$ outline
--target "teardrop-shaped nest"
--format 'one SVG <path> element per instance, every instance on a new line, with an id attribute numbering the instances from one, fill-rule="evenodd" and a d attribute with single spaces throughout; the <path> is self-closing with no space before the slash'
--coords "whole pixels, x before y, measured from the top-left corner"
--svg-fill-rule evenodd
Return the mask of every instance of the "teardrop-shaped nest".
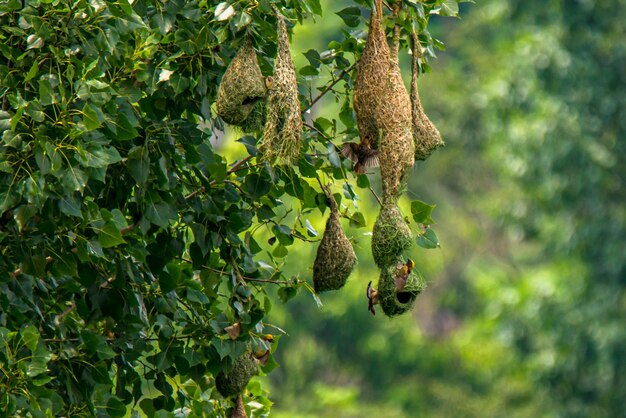
<path id="1" fill-rule="evenodd" d="M 275 72 L 268 84 L 269 90 L 267 108 L 267 120 L 264 128 L 263 139 L 258 147 L 263 159 L 271 163 L 295 164 L 298 160 L 301 144 L 303 125 L 301 113 L 296 75 L 290 51 L 287 29 L 284 18 L 274 6 L 277 17 L 278 51 L 275 63 Z"/>
<path id="2" fill-rule="evenodd" d="M 412 135 L 410 98 L 403 81 L 398 62 L 398 55 L 400 31 L 400 26 L 395 26 L 393 40 L 390 52 L 389 72 L 382 98 L 383 102 L 378 108 L 378 117 L 381 122 L 383 136 L 382 136 L 379 153 L 379 162 L 381 173 L 384 200 L 395 200 L 399 195 L 410 170 L 414 163 L 414 145 Z"/>
<path id="3" fill-rule="evenodd" d="M 344 286 L 355 265 L 357 260 L 356 255 L 351 244 L 342 228 L 337 205 L 328 185 L 324 189 L 329 207 L 331 212 L 326 224 L 326 228 L 318 249 L 313 268 L 313 278 L 314 288 L 316 292 L 320 292 L 339 289 Z"/>
<path id="4" fill-rule="evenodd" d="M 413 238 L 410 229 L 398 207 L 394 202 L 385 201 L 375 223 L 373 230 L 371 247 L 374 260 L 377 266 L 382 268 L 396 262 L 397 258 L 405 251 L 411 247 L 413 243 Z"/>
<path id="5" fill-rule="evenodd" d="M 415 160 L 424 160 L 437 148 L 444 145 L 444 142 L 439 131 L 424 112 L 419 95 L 417 81 L 419 73 L 419 68 L 418 61 L 422 55 L 422 51 L 419 39 L 414 30 L 412 33 L 412 69 L 411 92 L 412 120 L 413 136 L 415 147 Z"/>
<path id="6" fill-rule="evenodd" d="M 251 378 L 258 373 L 258 364 L 252 352 L 247 352 L 235 360 L 234 364 L 230 372 L 226 373 L 220 371 L 216 377 L 215 385 L 217 389 L 222 396 L 227 397 L 241 393 L 246 387 Z"/>
<path id="7" fill-rule="evenodd" d="M 231 415 L 231 418 L 248 418 L 243 401 L 241 394 L 239 394 L 236 401 L 235 407 Z"/>
<path id="8" fill-rule="evenodd" d="M 402 289 L 397 288 L 396 278 L 399 271 L 404 264 L 402 258 L 398 258 L 386 267 L 382 268 L 378 286 L 378 299 L 385 315 L 392 317 L 402 314 L 411 310 L 417 297 L 425 287 L 425 281 L 423 277 L 414 270 L 410 272 Z"/>
<path id="9" fill-rule="evenodd" d="M 230 124 L 242 127 L 246 131 L 252 131 L 260 128 L 263 124 L 265 109 L 266 85 L 257 60 L 257 56 L 250 37 L 246 37 L 242 45 L 224 73 L 218 90 L 216 103 L 217 111 L 224 121 Z"/>
<path id="10" fill-rule="evenodd" d="M 376 0 L 375 8 L 372 12 L 367 40 L 357 66 L 357 73 L 353 91 L 353 105 L 357 121 L 361 143 L 366 144 L 372 148 L 377 150 L 380 138 L 379 113 L 377 109 L 382 105 L 382 97 L 389 71 L 390 53 L 382 23 L 382 0 Z"/>

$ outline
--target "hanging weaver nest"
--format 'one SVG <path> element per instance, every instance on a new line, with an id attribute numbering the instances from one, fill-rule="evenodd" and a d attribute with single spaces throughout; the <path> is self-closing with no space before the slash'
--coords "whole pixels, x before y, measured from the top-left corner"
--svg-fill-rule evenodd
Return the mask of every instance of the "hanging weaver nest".
<path id="1" fill-rule="evenodd" d="M 411 247 L 413 242 L 412 235 L 410 229 L 396 204 L 392 202 L 383 202 L 383 206 L 378 216 L 373 229 L 371 246 L 374 260 L 377 266 L 382 268 L 395 262 L 401 253 Z"/>
<path id="2" fill-rule="evenodd" d="M 261 72 L 251 38 L 247 36 L 239 50 L 224 73 L 218 90 L 216 103 L 217 111 L 223 120 L 230 124 L 242 127 L 245 132 L 259 129 L 263 124 L 265 109 L 265 101 L 266 91 L 265 80 Z"/>
<path id="3" fill-rule="evenodd" d="M 225 373 L 220 371 L 216 377 L 216 387 L 220 394 L 227 397 L 241 393 L 245 388 L 250 380 L 258 371 L 258 367 L 257 362 L 254 356 L 251 352 L 247 352 L 235 360 L 233 367 L 229 373 Z"/>
<path id="4" fill-rule="evenodd" d="M 317 250 L 317 255 L 314 263 L 313 272 L 314 291 L 319 292 L 339 289 L 344 286 L 356 263 L 357 259 L 354 251 L 350 242 L 343 231 L 341 224 L 337 205 L 328 185 L 324 187 L 324 192 L 331 212 L 326 224 L 326 228 L 323 237 Z"/>
<path id="5" fill-rule="evenodd" d="M 237 398 L 235 407 L 231 415 L 231 418 L 248 418 L 243 401 L 241 394 L 240 393 Z"/>
<path id="6" fill-rule="evenodd" d="M 397 316 L 410 310 L 413 306 L 416 298 L 425 287 L 425 281 L 421 275 L 413 270 L 399 283 L 398 275 L 404 265 L 403 259 L 399 258 L 382 269 L 378 285 L 378 300 L 385 314 L 390 317 Z"/>
<path id="7" fill-rule="evenodd" d="M 270 163 L 278 162 L 288 164 L 296 163 L 299 155 L 303 125 L 298 95 L 296 74 L 291 56 L 286 26 L 284 18 L 275 6 L 273 7 L 277 17 L 278 51 L 275 63 L 275 72 L 270 82 L 267 109 L 267 119 L 264 130 L 263 138 L 259 148 L 263 158 Z"/>
<path id="8" fill-rule="evenodd" d="M 357 73 L 353 91 L 353 105 L 356 116 L 360 139 L 360 144 L 344 144 L 343 154 L 355 162 L 355 171 L 362 174 L 367 167 L 379 166 L 376 157 L 380 139 L 380 128 L 377 108 L 381 105 L 381 100 L 388 74 L 390 53 L 382 23 L 382 0 L 376 0 L 375 8 L 372 12 L 367 40 L 357 66 Z"/>
<path id="9" fill-rule="evenodd" d="M 444 145 L 442 138 L 440 133 L 424 112 L 419 96 L 417 82 L 419 71 L 418 61 L 422 55 L 422 51 L 419 39 L 415 31 L 411 34 L 412 40 L 412 69 L 411 92 L 412 117 L 413 137 L 415 145 L 415 159 L 420 160 L 424 160 L 437 148 Z"/>
<path id="10" fill-rule="evenodd" d="M 392 46 L 390 52 L 388 76 L 382 98 L 382 102 L 378 109 L 380 125 L 383 129 L 379 155 L 380 166 L 383 189 L 383 200 L 389 199 L 395 200 L 399 194 L 406 177 L 414 163 L 414 148 L 411 125 L 411 109 L 410 98 L 403 81 L 398 62 L 398 56 L 400 33 L 400 28 L 397 24 L 394 28 Z M 397 3 L 397 7 L 401 7 L 401 3 Z M 396 14 L 400 8 L 395 9 Z"/>

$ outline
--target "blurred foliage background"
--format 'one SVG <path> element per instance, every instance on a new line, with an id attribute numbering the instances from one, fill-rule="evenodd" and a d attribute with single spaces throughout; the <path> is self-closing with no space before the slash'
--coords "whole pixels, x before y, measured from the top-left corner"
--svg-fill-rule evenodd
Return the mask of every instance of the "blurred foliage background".
<path id="1" fill-rule="evenodd" d="M 281 339 L 276 358 L 281 367 L 271 374 L 272 416 L 279 417 L 619 417 L 624 416 L 623 400 L 626 396 L 626 249 L 625 177 L 626 129 L 626 9 L 623 1 L 487 0 L 461 5 L 462 21 L 432 20 L 430 34 L 444 41 L 448 49 L 431 62 L 432 71 L 419 80 L 425 110 L 443 134 L 448 145 L 417 165 L 412 175 L 409 198 L 438 203 L 433 215 L 442 247 L 437 250 L 414 249 L 413 258 L 430 283 L 412 314 L 392 320 L 367 312 L 365 286 L 377 276 L 369 250 L 369 236 L 360 229 L 348 229 L 360 261 L 346 288 L 335 294 L 321 296 L 325 307 L 318 309 L 311 297 L 295 298 L 285 305 L 275 304 L 269 318 L 290 333 Z M 323 49 L 340 34 L 341 20 L 334 14 L 353 2 L 324 1 L 324 18 L 297 28 L 293 46 L 297 68 L 306 62 L 301 53 L 310 48 Z M 305 247 L 297 254 L 307 262 L 287 265 L 294 273 L 309 279 L 315 249 Z M 358 203 L 369 224 L 374 222 L 376 205 L 373 197 L 362 190 Z M 339 105 L 329 100 L 315 110 L 321 115 L 338 113 Z"/>

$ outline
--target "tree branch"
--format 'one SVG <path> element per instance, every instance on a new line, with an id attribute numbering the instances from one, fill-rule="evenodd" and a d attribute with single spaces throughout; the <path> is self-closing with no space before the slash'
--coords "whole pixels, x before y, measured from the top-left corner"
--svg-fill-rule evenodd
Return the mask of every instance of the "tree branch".
<path id="1" fill-rule="evenodd" d="M 356 62 L 347 68 L 342 70 L 341 74 L 327 86 L 324 89 L 318 96 L 314 98 L 308 106 L 304 109 L 303 109 L 302 113 L 304 113 L 311 109 L 319 100 L 335 86 L 338 82 L 342 80 L 343 75 L 347 74 L 356 66 Z"/>

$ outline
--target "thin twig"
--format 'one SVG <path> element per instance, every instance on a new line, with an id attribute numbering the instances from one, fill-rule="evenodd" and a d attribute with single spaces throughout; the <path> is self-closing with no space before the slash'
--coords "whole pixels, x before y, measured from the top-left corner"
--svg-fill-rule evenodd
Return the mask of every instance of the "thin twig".
<path id="1" fill-rule="evenodd" d="M 302 113 L 304 113 L 311 109 L 319 100 L 335 86 L 338 82 L 342 80 L 343 75 L 347 74 L 355 67 L 356 63 L 354 63 L 342 71 L 340 75 L 329 84 L 318 96 L 314 98 L 308 106 L 304 109 L 303 109 Z"/>
<path id="2" fill-rule="evenodd" d="M 376 193 L 370 185 L 369 188 L 369 189 L 376 199 L 381 207 L 383 206 L 382 202 L 378 195 Z"/>
<path id="3" fill-rule="evenodd" d="M 238 274 L 241 279 L 245 281 L 256 282 L 269 283 L 281 285 L 288 283 L 288 281 L 282 281 L 267 279 L 263 279 L 253 278 L 245 276 Z M 228 276 L 231 274 L 224 270 L 219 270 L 202 264 L 202 268 L 216 273 L 221 275 Z M 191 262 L 191 260 L 182 259 L 184 261 Z"/>

